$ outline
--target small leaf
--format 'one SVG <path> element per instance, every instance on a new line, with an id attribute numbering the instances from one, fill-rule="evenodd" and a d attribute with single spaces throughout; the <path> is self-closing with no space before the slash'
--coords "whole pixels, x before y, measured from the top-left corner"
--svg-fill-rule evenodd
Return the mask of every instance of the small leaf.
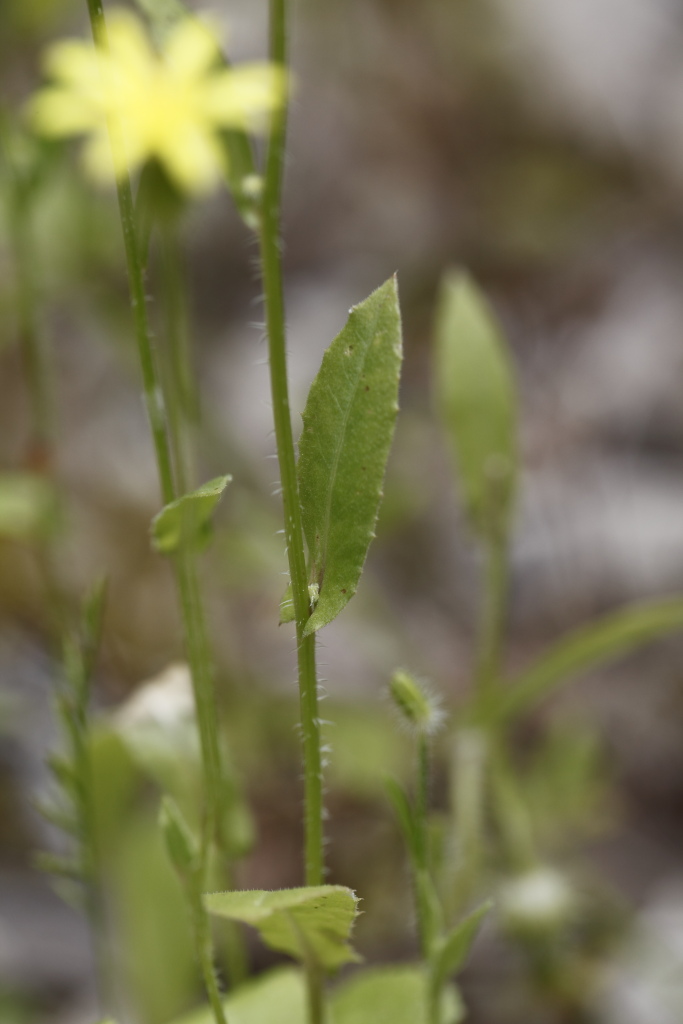
<path id="1" fill-rule="evenodd" d="M 303 522 L 310 560 L 310 582 L 320 587 L 318 603 L 306 625 L 305 634 L 310 634 L 333 620 L 355 593 L 375 526 L 382 494 L 382 485 L 398 407 L 398 389 L 402 352 L 400 316 L 396 280 L 392 278 L 351 311 L 346 325 L 327 350 L 319 372 L 311 388 L 303 416 L 303 429 L 299 445 L 298 471 Z"/>
<path id="2" fill-rule="evenodd" d="M 80 783 L 78 775 L 72 762 L 61 756 L 57 755 L 52 755 L 47 758 L 47 763 L 50 769 L 64 791 L 70 794 L 74 794 L 78 791 Z"/>
<path id="3" fill-rule="evenodd" d="M 164 795 L 159 815 L 159 824 L 169 857 L 174 867 L 181 877 L 191 879 L 196 878 L 199 865 L 199 852 L 198 845 L 176 802 L 170 796 Z"/>
<path id="4" fill-rule="evenodd" d="M 439 992 L 449 977 L 459 971 L 463 965 L 480 928 L 483 919 L 492 907 L 491 901 L 487 901 L 467 916 L 444 938 L 439 942 L 431 958 L 432 980 L 433 991 Z"/>
<path id="5" fill-rule="evenodd" d="M 391 803 L 411 858 L 419 861 L 421 850 L 421 839 L 419 829 L 408 797 L 404 789 L 398 781 L 390 776 L 384 779 L 387 796 Z"/>
<path id="6" fill-rule="evenodd" d="M 290 582 L 281 600 L 280 605 L 280 612 L 279 625 L 286 624 L 295 621 L 295 613 L 292 586 Z M 317 584 L 313 583 L 308 586 L 309 601 L 314 609 L 316 607 L 319 597 L 319 588 Z"/>
<path id="7" fill-rule="evenodd" d="M 79 823 L 71 812 L 60 807 L 53 803 L 36 799 L 32 803 L 34 807 L 43 818 L 53 825 L 71 836 L 79 837 L 81 829 Z"/>
<path id="8" fill-rule="evenodd" d="M 277 1024 L 303 1024 L 307 1015 L 306 986 L 303 973 L 297 967 L 275 968 L 242 985 L 222 1002 L 229 1024 L 263 1024 L 268 1021 Z M 176 1020 L 172 1024 L 215 1024 L 215 1017 L 210 1007 L 206 1005 Z"/>
<path id="9" fill-rule="evenodd" d="M 296 616 L 295 612 L 292 585 L 290 582 L 280 602 L 280 609 L 279 624 L 282 625 L 295 621 Z"/>
<path id="10" fill-rule="evenodd" d="M 514 499 L 517 470 L 517 421 L 515 387 L 507 348 L 500 329 L 480 291 L 467 275 L 451 270 L 444 278 L 441 288 L 436 320 L 435 385 L 436 404 L 454 456 L 466 507 L 472 527 L 481 537 L 489 541 L 501 540 L 507 535 Z"/>
<path id="11" fill-rule="evenodd" d="M 249 924 L 256 928 L 269 946 L 305 962 L 313 958 L 322 967 L 333 970 L 348 962 L 354 961 L 359 958 L 347 942 L 357 913 L 357 897 L 350 889 L 340 886 L 324 885 L 276 891 L 247 890 L 209 894 L 204 896 L 205 907 L 211 913 Z"/>
<path id="12" fill-rule="evenodd" d="M 361 971 L 334 991 L 331 998 L 332 1024 L 431 1024 L 436 1019 L 430 1014 L 429 1001 L 429 990 L 426 972 L 419 967 L 388 967 Z M 465 1017 L 464 1008 L 456 989 L 450 985 L 443 993 L 436 1021 L 440 1024 L 459 1024 Z"/>
<path id="13" fill-rule="evenodd" d="M 34 474 L 17 472 L 0 474 L 0 536 L 11 540 L 28 541 L 39 538 L 47 534 L 55 521 L 57 505 L 54 489 L 44 477 Z"/>
<path id="14" fill-rule="evenodd" d="M 621 610 L 574 632 L 554 645 L 528 670 L 513 680 L 508 691 L 501 692 L 499 712 L 502 718 L 519 715 L 535 704 L 568 678 L 625 655 L 665 635 L 683 630 L 683 599 L 668 599 Z"/>
<path id="15" fill-rule="evenodd" d="M 40 851 L 33 857 L 35 866 L 40 870 L 53 875 L 73 881 L 82 882 L 84 873 L 82 864 L 77 860 L 61 856 L 44 851 Z"/>
<path id="16" fill-rule="evenodd" d="M 225 475 L 209 481 L 196 490 L 185 495 L 165 506 L 153 519 L 151 529 L 153 547 L 160 553 L 170 554 L 182 547 L 203 547 L 210 537 L 210 521 L 214 510 L 232 477 Z"/>

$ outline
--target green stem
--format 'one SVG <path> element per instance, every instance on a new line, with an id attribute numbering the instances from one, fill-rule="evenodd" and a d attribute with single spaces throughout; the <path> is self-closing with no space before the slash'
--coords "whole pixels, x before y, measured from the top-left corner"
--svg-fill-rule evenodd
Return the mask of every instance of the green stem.
<path id="1" fill-rule="evenodd" d="M 416 816 L 421 837 L 421 843 L 423 862 L 423 866 L 427 867 L 428 853 L 427 821 L 429 801 L 429 739 L 424 733 L 420 733 L 418 740 L 418 778 L 417 795 Z"/>
<path id="2" fill-rule="evenodd" d="M 281 479 L 286 541 L 296 619 L 300 704 L 305 777 L 305 876 L 307 885 L 320 885 L 323 880 L 323 814 L 320 733 L 314 635 L 304 637 L 303 630 L 311 612 L 289 401 L 286 356 L 286 340 L 280 236 L 283 165 L 286 139 L 287 110 L 285 106 L 272 115 L 269 135 L 260 230 L 260 242 L 266 313 L 274 423 Z M 270 60 L 276 64 L 287 68 L 286 0 L 270 0 Z"/>
<path id="3" fill-rule="evenodd" d="M 428 812 L 429 802 L 430 760 L 429 739 L 427 735 L 421 732 L 418 737 L 417 746 L 417 785 L 415 815 L 416 826 L 418 833 L 414 883 L 416 903 L 416 910 L 422 955 L 428 961 L 438 929 L 437 919 L 439 915 L 434 886 L 430 870 L 429 855 Z"/>
<path id="4" fill-rule="evenodd" d="M 212 667 L 204 614 L 199 592 L 193 555 L 182 552 L 173 559 L 174 574 L 180 598 L 185 642 L 192 680 L 202 758 L 205 794 L 204 822 L 201 857 L 202 879 L 206 876 L 211 841 L 217 839 L 221 796 L 221 773 L 217 718 L 213 688 Z M 154 348 L 147 315 L 142 255 L 138 241 L 133 198 L 129 175 L 118 177 L 116 186 L 139 359 L 142 373 L 145 401 L 153 439 L 163 501 L 165 505 L 174 500 L 178 493 L 173 468 L 172 446 L 157 354 Z M 211 936 L 207 925 L 203 934 L 202 969 L 217 1024 L 226 1024 L 220 1000 L 213 964 Z M 106 24 L 101 0 L 87 0 L 92 32 L 96 46 L 106 50 L 108 44 Z M 120 125 L 110 120 L 108 128 L 113 150 L 122 145 Z"/>
<path id="5" fill-rule="evenodd" d="M 510 870 L 522 872 L 531 869 L 538 861 L 532 821 L 517 779 L 515 769 L 508 756 L 504 744 L 504 740 L 501 738 L 491 744 L 490 763 L 492 809 L 499 833 L 502 850 Z"/>
<path id="6" fill-rule="evenodd" d="M 50 367 L 45 342 L 39 329 L 36 314 L 36 289 L 32 269 L 32 255 L 34 248 L 31 241 L 30 218 L 27 199 L 21 192 L 21 184 L 14 179 L 14 195 L 9 205 L 9 225 L 16 277 L 19 339 L 30 400 L 32 432 L 28 461 L 31 468 L 42 470 L 51 463 L 54 435 L 54 421 Z"/>
<path id="7" fill-rule="evenodd" d="M 128 174 L 117 176 L 116 189 L 124 246 L 138 355 L 142 374 L 145 404 L 150 423 L 160 481 L 163 502 L 168 505 L 176 496 L 176 488 L 174 479 L 166 409 L 157 364 L 157 357 L 149 327 L 146 302 L 142 256 L 138 241 L 132 190 Z M 107 29 L 101 0 L 87 0 L 93 37 L 97 46 L 106 51 L 108 47 Z M 107 124 L 113 150 L 121 146 L 121 126 L 111 120 Z"/>
<path id="8" fill-rule="evenodd" d="M 201 972 L 216 1024 L 227 1024 L 227 1019 L 223 1005 L 217 979 L 213 956 L 213 944 L 209 916 L 204 907 L 201 900 L 201 894 L 197 889 L 194 881 L 191 885 L 196 887 L 190 895 L 192 906 L 196 950 Z"/>
<path id="9" fill-rule="evenodd" d="M 451 789 L 453 833 L 452 846 L 455 853 L 455 871 L 449 899 L 448 916 L 451 921 L 461 912 L 471 895 L 471 891 L 483 867 L 484 814 L 486 795 L 486 780 L 489 740 L 486 732 L 474 727 L 458 729 L 453 743 Z"/>
<path id="10" fill-rule="evenodd" d="M 206 878 L 211 842 L 216 841 L 220 847 L 220 813 L 222 790 L 222 771 L 214 691 L 213 668 L 203 606 L 200 595 L 194 554 L 181 550 L 173 558 L 174 571 L 179 593 L 184 627 L 186 651 L 191 673 L 198 730 L 200 737 L 205 788 L 204 824 L 202 836 L 202 877 Z"/>
<path id="11" fill-rule="evenodd" d="M 319 967 L 314 963 L 307 963 L 306 968 L 308 1019 L 309 1024 L 326 1024 L 326 1008 L 323 976 Z"/>
<path id="12" fill-rule="evenodd" d="M 169 420 L 174 452 L 174 462 L 178 491 L 182 494 L 190 490 L 194 480 L 193 457 L 193 433 L 197 424 L 199 403 L 190 349 L 185 283 L 177 228 L 175 224 L 165 224 L 161 233 L 161 257 L 167 366 L 168 370 L 167 392 L 171 397 L 168 403 Z"/>
<path id="13" fill-rule="evenodd" d="M 475 680 L 479 714 L 487 722 L 494 710 L 495 695 L 499 679 L 504 635 L 508 588 L 508 555 L 507 538 L 491 541 L 487 548 L 486 555 L 484 602 L 478 659 Z"/>

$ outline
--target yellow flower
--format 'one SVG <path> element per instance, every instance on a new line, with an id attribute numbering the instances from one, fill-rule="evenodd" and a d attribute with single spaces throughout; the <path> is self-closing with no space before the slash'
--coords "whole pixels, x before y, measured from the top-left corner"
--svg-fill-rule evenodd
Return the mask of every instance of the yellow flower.
<path id="1" fill-rule="evenodd" d="M 80 40 L 67 40 L 55 44 L 46 52 L 46 71 L 55 83 L 38 92 L 29 107 L 34 130 L 48 136 L 87 135 L 83 156 L 87 170 L 98 180 L 112 180 L 156 157 L 179 189 L 193 193 L 207 192 L 226 172 L 226 155 L 219 133 L 226 128 L 258 128 L 265 115 L 285 102 L 285 73 L 273 65 L 254 63 L 231 69 L 221 65 L 218 41 L 208 25 L 190 16 L 175 24 L 158 54 L 152 47 L 140 20 L 126 10 L 114 9 L 108 20 L 108 46 L 99 48 Z"/>

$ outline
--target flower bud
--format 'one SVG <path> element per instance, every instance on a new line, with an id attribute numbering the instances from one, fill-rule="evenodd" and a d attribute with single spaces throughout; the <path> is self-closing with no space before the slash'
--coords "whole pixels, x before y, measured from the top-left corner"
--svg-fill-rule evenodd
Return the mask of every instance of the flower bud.
<path id="1" fill-rule="evenodd" d="M 394 673 L 390 682 L 390 693 L 398 709 L 406 722 L 417 731 L 424 734 L 430 734 L 437 730 L 442 720 L 442 714 L 437 702 L 415 678 L 402 669 L 398 669 Z"/>

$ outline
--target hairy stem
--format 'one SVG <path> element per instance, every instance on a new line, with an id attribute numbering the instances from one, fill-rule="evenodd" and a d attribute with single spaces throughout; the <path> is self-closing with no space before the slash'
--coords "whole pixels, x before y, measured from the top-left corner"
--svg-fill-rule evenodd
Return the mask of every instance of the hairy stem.
<path id="1" fill-rule="evenodd" d="M 168 408 L 174 453 L 174 464 L 178 491 L 182 494 L 195 485 L 193 438 L 198 419 L 199 400 L 191 355 L 185 284 L 177 225 L 165 224 L 161 232 L 161 259 L 166 349 L 166 365 L 168 369 L 166 391 L 170 398 Z"/>
<path id="2" fill-rule="evenodd" d="M 216 1024 L 228 1024 L 222 1001 L 214 964 L 213 944 L 209 916 L 202 903 L 200 891 L 195 891 L 189 895 L 192 905 L 196 952 L 201 972 Z"/>
<path id="3" fill-rule="evenodd" d="M 314 636 L 303 637 L 303 630 L 311 612 L 288 391 L 285 318 L 281 258 L 281 196 L 288 110 L 284 106 L 273 114 L 270 126 L 260 230 L 260 243 L 265 299 L 273 411 L 277 449 L 281 478 L 286 540 L 296 619 L 299 685 L 305 780 L 305 877 L 307 885 L 319 885 L 323 880 L 323 815 L 320 734 Z M 286 0 L 270 0 L 270 59 L 274 64 L 287 68 Z"/>
<path id="4" fill-rule="evenodd" d="M 185 645 L 191 672 L 202 758 L 205 798 L 201 859 L 203 880 L 206 873 L 211 842 L 217 839 L 221 801 L 221 781 L 220 750 L 209 644 L 193 555 L 182 551 L 173 560 L 174 575 L 180 599 Z M 139 359 L 142 373 L 145 402 L 152 434 L 163 502 L 167 505 L 178 496 L 177 481 L 174 474 L 172 444 L 157 354 L 153 344 L 147 314 L 142 256 L 137 234 L 134 205 L 130 180 L 128 174 L 118 177 L 116 186 Z M 227 1024 L 220 1003 L 214 971 L 210 932 L 207 927 L 203 943 L 210 948 L 202 952 L 202 968 L 217 1024 Z M 92 32 L 96 46 L 105 51 L 108 45 L 106 23 L 101 0 L 87 0 Z M 122 146 L 121 126 L 110 119 L 108 129 L 113 151 Z"/>

